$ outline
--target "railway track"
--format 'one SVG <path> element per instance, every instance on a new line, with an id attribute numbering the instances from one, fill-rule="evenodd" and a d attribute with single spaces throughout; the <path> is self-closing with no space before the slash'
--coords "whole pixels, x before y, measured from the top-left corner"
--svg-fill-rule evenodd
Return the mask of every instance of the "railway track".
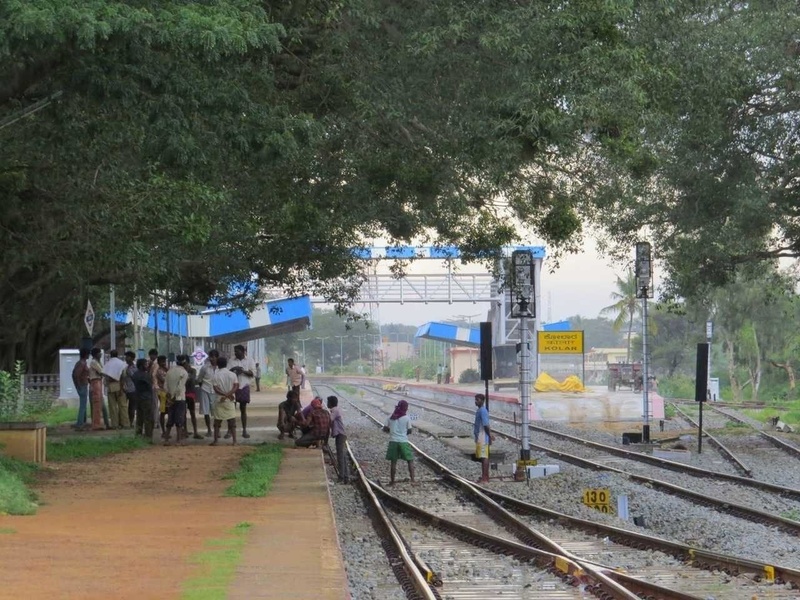
<path id="1" fill-rule="evenodd" d="M 800 458 L 800 448 L 775 435 L 754 427 L 751 422 L 733 413 L 731 409 L 719 407 L 712 405 L 708 405 L 712 410 L 730 420 L 747 427 L 758 435 L 762 440 L 766 440 L 771 445 L 796 458 Z"/>
<path id="2" fill-rule="evenodd" d="M 745 520 L 775 528 L 794 536 L 800 536 L 800 521 L 781 516 L 781 512 L 792 516 L 799 508 L 791 504 L 778 506 L 773 495 L 796 502 L 800 499 L 800 490 L 795 489 L 728 474 L 704 470 L 699 468 L 620 449 L 542 427 L 531 426 L 535 430 L 592 450 L 592 460 L 576 454 L 536 444 L 530 444 L 531 450 L 542 452 L 561 461 L 588 469 L 618 473 L 635 482 Z M 472 425 L 472 410 L 429 401 L 418 401 L 407 395 L 399 396 L 370 388 L 370 394 L 395 402 L 401 397 L 408 401 L 409 405 L 424 409 L 464 424 Z M 698 491 L 645 474 L 641 466 L 637 467 L 639 472 L 634 472 L 630 466 L 643 462 L 665 467 L 669 472 L 691 475 L 695 478 L 714 481 L 713 491 Z M 754 488 L 764 497 L 759 499 L 759 506 L 769 506 L 771 510 L 762 510 L 733 501 L 738 495 L 736 485 Z M 511 421 L 493 416 L 493 432 L 518 445 L 521 441 L 516 435 L 503 431 L 495 426 L 499 422 L 514 426 Z M 615 465 L 621 464 L 596 456 L 598 451 L 630 460 L 627 469 Z M 469 419 L 459 415 L 467 411 L 471 414 Z"/>
<path id="3" fill-rule="evenodd" d="M 511 542 L 497 535 L 497 527 L 480 524 L 479 528 L 474 527 L 476 515 L 469 511 L 470 524 L 463 524 L 464 507 L 457 497 L 452 503 L 432 502 L 435 493 L 427 489 L 432 485 L 427 482 L 423 498 L 438 506 L 434 514 L 373 484 L 384 503 L 392 507 L 473 544 L 486 545 L 508 554 L 552 568 L 546 557 L 531 550 L 561 556 L 574 562 L 583 574 L 571 573 L 570 578 L 585 577 L 587 588 L 599 597 L 630 597 L 614 595 L 621 593 L 598 575 L 604 575 L 635 597 L 658 598 L 707 598 L 727 587 L 724 597 L 732 599 L 759 598 L 766 588 L 772 598 L 795 598 L 798 591 L 773 584 L 769 581 L 784 582 L 796 587 L 800 581 L 800 572 L 790 569 L 708 552 L 655 537 L 588 521 L 532 505 L 474 485 L 451 471 L 416 447 L 417 454 L 445 483 L 495 518 L 510 533 L 520 540 Z M 627 574 L 620 573 L 620 565 L 634 564 L 638 561 L 632 556 L 655 551 L 676 557 L 670 568 L 654 567 L 640 567 Z M 351 405 L 377 423 L 381 422 L 351 401 Z M 518 515 L 533 517 L 537 524 L 535 529 Z M 472 598 L 493 596 L 491 584 L 481 596 L 462 596 Z M 533 597 L 561 598 L 559 594 Z M 461 519 L 450 519 L 454 515 L 462 515 Z M 546 534 L 541 531 L 542 527 L 550 529 Z M 448 509 L 443 504 L 457 507 Z"/>
<path id="4" fill-rule="evenodd" d="M 750 465 L 757 464 L 758 468 L 751 468 L 751 475 L 756 479 L 770 478 L 779 479 L 787 485 L 800 486 L 800 474 L 794 469 L 787 469 L 787 456 L 793 459 L 800 458 L 800 448 L 790 434 L 778 434 L 761 430 L 761 423 L 750 418 L 739 415 L 730 408 L 723 408 L 707 403 L 703 422 L 704 435 L 717 441 L 733 451 L 737 449 L 748 453 Z M 673 404 L 679 417 L 697 429 L 700 424 L 693 418 L 697 413 L 697 405 Z"/>
<path id="5" fill-rule="evenodd" d="M 749 477 L 753 476 L 752 468 L 741 459 L 721 441 L 715 436 L 710 433 L 705 429 L 703 433 L 708 441 L 720 452 L 722 456 L 737 468 L 744 476 Z M 673 406 L 680 416 L 698 430 L 700 429 L 700 423 L 677 405 L 673 403 Z"/>

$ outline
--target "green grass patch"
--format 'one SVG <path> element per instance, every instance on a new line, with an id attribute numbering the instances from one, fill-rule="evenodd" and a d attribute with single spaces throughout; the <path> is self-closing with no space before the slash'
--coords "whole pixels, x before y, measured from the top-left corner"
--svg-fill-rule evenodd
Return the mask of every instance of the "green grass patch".
<path id="1" fill-rule="evenodd" d="M 796 521 L 800 521 L 800 510 L 796 509 L 791 509 L 787 511 L 780 514 L 781 517 L 789 519 Z"/>
<path id="2" fill-rule="evenodd" d="M 120 434 L 110 437 L 87 437 L 93 434 L 86 434 L 86 436 L 78 437 L 68 437 L 60 439 L 47 439 L 47 459 L 54 462 L 85 458 L 92 458 L 117 453 L 125 452 L 150 446 L 143 438 Z"/>
<path id="3" fill-rule="evenodd" d="M 356 394 L 358 390 L 355 386 L 348 384 L 338 384 L 337 382 L 336 388 L 341 390 L 348 394 Z"/>
<path id="4" fill-rule="evenodd" d="M 226 479 L 232 479 L 233 483 L 225 491 L 225 496 L 248 497 L 262 497 L 266 495 L 278 470 L 282 458 L 283 446 L 278 444 L 263 443 L 259 445 L 251 452 L 242 458 L 237 471 L 227 476 Z"/>
<path id="5" fill-rule="evenodd" d="M 34 473 L 38 470 L 38 465 L 21 461 L 0 455 L 0 513 L 16 515 L 30 515 L 35 513 L 38 507 L 36 494 L 28 488 L 27 484 L 33 480 Z"/>
<path id="6" fill-rule="evenodd" d="M 5 534 L 12 534 L 16 533 L 16 530 L 12 528 L 0 528 L 0 535 Z"/>
<path id="7" fill-rule="evenodd" d="M 775 416 L 781 416 L 784 412 L 773 408 L 766 408 L 764 409 L 742 409 L 741 412 L 751 418 L 764 422 Z"/>
<path id="8" fill-rule="evenodd" d="M 44 422 L 49 427 L 53 427 L 67 423 L 74 423 L 77 421 L 78 409 L 77 407 L 55 406 L 50 409 L 41 413 L 33 413 L 27 420 Z"/>
<path id="9" fill-rule="evenodd" d="M 192 563 L 197 566 L 201 575 L 191 578 L 183 583 L 182 600 L 224 600 L 227 596 L 227 591 L 236 571 L 248 533 L 253 524 L 246 522 L 241 522 L 232 529 L 225 538 L 212 539 L 205 542 L 206 550 L 195 555 L 190 559 Z"/>

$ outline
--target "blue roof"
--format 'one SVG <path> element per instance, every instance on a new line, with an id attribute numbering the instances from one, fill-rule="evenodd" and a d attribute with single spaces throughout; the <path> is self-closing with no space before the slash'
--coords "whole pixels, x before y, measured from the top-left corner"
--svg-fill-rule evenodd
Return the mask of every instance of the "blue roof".
<path id="1" fill-rule="evenodd" d="M 215 338 L 221 341 L 243 341 L 305 330 L 310 326 L 312 314 L 310 296 L 270 300 L 253 310 L 249 315 L 241 310 L 211 309 L 195 315 L 189 315 L 172 310 L 149 311 L 147 327 L 154 329 L 157 323 L 159 330 L 171 332 L 176 335 L 200 338 Z"/>
<path id="2" fill-rule="evenodd" d="M 452 343 L 456 345 L 471 346 L 480 347 L 480 328 L 473 328 L 461 327 L 447 323 L 435 322 L 430 322 L 419 327 L 415 335 L 417 337 Z"/>
<path id="3" fill-rule="evenodd" d="M 542 325 L 542 331 L 571 331 L 571 326 L 569 321 L 561 321 Z"/>

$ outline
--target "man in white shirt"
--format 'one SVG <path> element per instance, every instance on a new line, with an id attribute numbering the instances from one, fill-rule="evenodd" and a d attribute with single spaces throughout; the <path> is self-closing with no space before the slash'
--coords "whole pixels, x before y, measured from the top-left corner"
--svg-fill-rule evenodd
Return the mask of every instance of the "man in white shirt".
<path id="1" fill-rule="evenodd" d="M 300 390 L 305 381 L 305 376 L 302 369 L 297 365 L 295 364 L 294 359 L 290 358 L 287 361 L 287 368 L 286 370 L 288 387 L 300 397 Z"/>
<path id="2" fill-rule="evenodd" d="M 122 388 L 122 375 L 128 365 L 118 357 L 118 353 L 115 349 L 110 351 L 110 358 L 105 364 L 103 368 L 103 373 L 106 377 L 106 384 L 109 418 L 112 429 L 119 429 L 128 428 L 130 424 L 128 417 L 128 400 Z"/>
<path id="3" fill-rule="evenodd" d="M 228 362 L 226 357 L 219 357 L 217 363 L 219 367 L 213 378 L 213 386 L 216 397 L 214 408 L 214 440 L 210 445 L 217 446 L 221 427 L 223 421 L 227 422 L 228 437 L 232 437 L 232 444 L 236 445 L 235 396 L 238 386 L 238 376 L 227 368 Z"/>
<path id="4" fill-rule="evenodd" d="M 247 428 L 247 406 L 250 402 L 250 387 L 254 381 L 256 366 L 254 360 L 246 356 L 246 348 L 242 345 L 235 345 L 234 350 L 235 358 L 228 362 L 228 366 L 229 370 L 237 375 L 238 381 L 238 387 L 235 397 L 239 405 L 240 410 L 243 438 L 250 438 Z M 226 439 L 230 437 L 229 434 L 225 434 Z"/>

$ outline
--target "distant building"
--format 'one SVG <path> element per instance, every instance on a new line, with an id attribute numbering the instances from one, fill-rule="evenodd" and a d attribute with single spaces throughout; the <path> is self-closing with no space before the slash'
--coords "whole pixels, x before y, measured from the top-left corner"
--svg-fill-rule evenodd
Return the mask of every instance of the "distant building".
<path id="1" fill-rule="evenodd" d="M 585 379 L 587 383 L 595 384 L 607 382 L 607 377 L 608 363 L 625 363 L 628 358 L 628 353 L 627 348 L 592 348 L 585 354 Z"/>
<path id="2" fill-rule="evenodd" d="M 602 362 L 605 369 L 605 363 L 624 363 L 628 358 L 628 353 L 627 348 L 591 348 L 586 355 L 587 362 Z"/>

